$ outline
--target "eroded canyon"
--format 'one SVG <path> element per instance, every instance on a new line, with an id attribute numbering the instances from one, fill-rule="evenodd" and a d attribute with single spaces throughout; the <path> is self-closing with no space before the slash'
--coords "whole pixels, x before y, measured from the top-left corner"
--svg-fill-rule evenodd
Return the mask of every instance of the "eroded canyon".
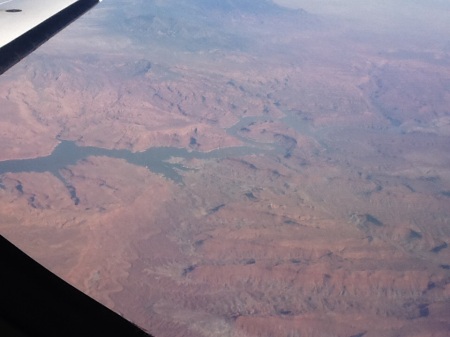
<path id="1" fill-rule="evenodd" d="M 444 40 L 422 41 L 413 31 L 403 39 L 365 27 L 352 34 L 353 22 L 339 16 L 278 6 L 270 1 L 209 1 L 175 2 L 150 1 L 106 2 L 0 78 L 0 232 L 59 276 L 157 336 L 340 336 L 345 337 L 448 336 L 450 329 L 450 83 L 450 50 Z M 73 145 L 61 155 L 73 158 L 77 148 L 91 149 L 65 165 L 55 153 L 61 143 Z M 150 149 L 170 152 L 155 165 L 137 159 Z M 37 162 L 47 157 L 52 169 L 37 169 Z"/>

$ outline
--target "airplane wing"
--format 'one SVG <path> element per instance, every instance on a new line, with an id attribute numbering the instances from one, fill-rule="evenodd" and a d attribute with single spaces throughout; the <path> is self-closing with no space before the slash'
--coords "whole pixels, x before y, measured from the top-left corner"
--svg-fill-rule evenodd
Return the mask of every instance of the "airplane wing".
<path id="1" fill-rule="evenodd" d="M 96 336 L 121 337 L 153 337 L 126 319 L 97 302 L 61 279 L 36 262 L 2 236 L 0 234 L 0 336 L 5 337 L 73 337 Z"/>
<path id="2" fill-rule="evenodd" d="M 93 7 L 101 0 L 0 0 L 0 75 L 23 58 L 33 51 L 50 38 Z"/>

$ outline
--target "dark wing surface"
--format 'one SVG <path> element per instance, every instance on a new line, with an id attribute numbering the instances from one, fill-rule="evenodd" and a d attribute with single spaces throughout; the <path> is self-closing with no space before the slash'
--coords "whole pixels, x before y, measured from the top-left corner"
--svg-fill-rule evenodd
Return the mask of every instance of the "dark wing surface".
<path id="1" fill-rule="evenodd" d="M 94 6 L 101 0 L 0 0 L 0 75 L 65 27 L 85 13 Z"/>
<path id="2" fill-rule="evenodd" d="M 151 336 L 121 316 L 115 313 L 73 287 L 46 269 L 28 256 L 0 235 L 0 337 L 89 337 L 93 336 L 104 337 L 151 337 Z"/>

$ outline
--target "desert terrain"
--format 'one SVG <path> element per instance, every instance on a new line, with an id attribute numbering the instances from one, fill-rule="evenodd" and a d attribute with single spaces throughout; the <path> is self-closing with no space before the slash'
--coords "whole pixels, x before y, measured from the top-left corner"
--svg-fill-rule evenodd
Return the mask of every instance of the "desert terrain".
<path id="1" fill-rule="evenodd" d="M 373 17 L 355 18 L 363 9 L 317 3 L 313 7 L 301 1 L 156 1 L 130 1 L 104 2 L 6 73 L 0 79 L 0 233 L 63 279 L 158 337 L 170 336 L 203 337 L 222 336 L 445 337 L 450 331 L 450 41 L 445 35 L 449 24 L 441 19 L 450 8 L 442 2 L 412 6 L 406 14 L 384 3 L 373 7 Z M 379 17 L 387 5 L 391 14 Z M 373 23 L 381 17 L 384 24 Z"/>

